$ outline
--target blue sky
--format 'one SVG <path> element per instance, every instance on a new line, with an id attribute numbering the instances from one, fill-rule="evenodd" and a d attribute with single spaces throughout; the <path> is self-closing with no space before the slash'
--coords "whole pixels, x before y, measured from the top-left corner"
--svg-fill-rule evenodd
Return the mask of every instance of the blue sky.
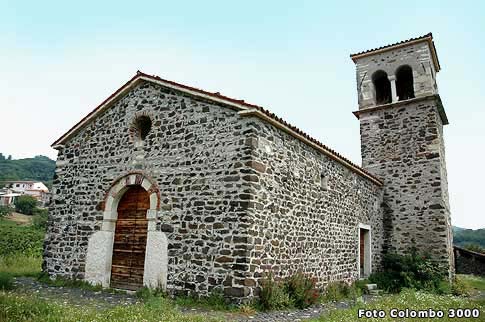
<path id="1" fill-rule="evenodd" d="M 442 70 L 438 75 L 438 86 L 450 123 L 445 129 L 445 137 L 453 224 L 470 228 L 485 227 L 485 215 L 482 204 L 485 178 L 482 166 L 485 155 L 484 148 L 485 88 L 482 76 L 485 72 L 485 1 L 339 1 L 334 2 L 312 1 L 199 1 L 195 2 L 153 1 L 86 1 L 70 3 L 66 1 L 0 1 L 0 88 L 1 133 L 11 139 L 0 141 L 0 152 L 19 158 L 40 154 L 56 157 L 50 144 L 139 70 L 165 78 L 248 101 L 265 107 L 360 164 L 359 123 L 350 112 L 357 109 L 354 66 L 348 54 L 433 32 Z"/>

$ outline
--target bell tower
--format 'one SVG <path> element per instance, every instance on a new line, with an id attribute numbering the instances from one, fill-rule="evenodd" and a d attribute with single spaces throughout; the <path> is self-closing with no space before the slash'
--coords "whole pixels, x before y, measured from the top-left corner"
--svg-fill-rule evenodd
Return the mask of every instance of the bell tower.
<path id="1" fill-rule="evenodd" d="M 454 269 L 448 188 L 443 135 L 443 126 L 449 124 L 438 92 L 436 74 L 441 70 L 431 32 L 424 36 L 350 55 L 356 66 L 356 77 L 359 109 L 353 113 L 360 120 L 362 167 L 384 180 L 384 191 L 385 223 L 386 231 L 384 244 L 387 250 L 403 253 L 415 246 L 419 251 L 428 253 L 452 274 Z"/>

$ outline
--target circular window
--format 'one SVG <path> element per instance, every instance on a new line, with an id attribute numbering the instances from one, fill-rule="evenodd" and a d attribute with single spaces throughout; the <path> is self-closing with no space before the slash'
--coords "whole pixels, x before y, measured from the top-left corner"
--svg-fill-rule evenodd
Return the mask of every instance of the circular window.
<path id="1" fill-rule="evenodd" d="M 143 116 L 140 116 L 135 119 L 133 128 L 134 132 L 135 138 L 139 140 L 145 140 L 151 129 L 152 125 L 151 118 L 145 115 L 141 115 Z"/>

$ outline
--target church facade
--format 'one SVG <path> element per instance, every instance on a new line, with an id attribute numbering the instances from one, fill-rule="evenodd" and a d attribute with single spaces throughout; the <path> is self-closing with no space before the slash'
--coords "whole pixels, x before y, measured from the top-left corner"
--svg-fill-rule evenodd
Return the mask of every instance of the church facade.
<path id="1" fill-rule="evenodd" d="M 299 271 L 314 277 L 320 287 L 332 281 L 352 281 L 378 270 L 383 252 L 389 250 L 404 252 L 413 247 L 429 252 L 452 272 L 452 249 L 442 126 L 448 123 L 437 90 L 435 79 L 439 66 L 431 34 L 350 56 L 356 62 L 359 110 L 354 112 L 361 124 L 363 167 L 356 165 L 328 147 L 259 106 L 169 81 L 139 72 L 130 80 L 53 144 L 58 153 L 47 235 L 45 240 L 43 269 L 50 275 L 84 279 L 93 284 L 124 289 L 161 288 L 174 293 L 180 292 L 205 295 L 218 290 L 235 302 L 257 297 L 264 274 L 270 271 L 283 278 Z"/>

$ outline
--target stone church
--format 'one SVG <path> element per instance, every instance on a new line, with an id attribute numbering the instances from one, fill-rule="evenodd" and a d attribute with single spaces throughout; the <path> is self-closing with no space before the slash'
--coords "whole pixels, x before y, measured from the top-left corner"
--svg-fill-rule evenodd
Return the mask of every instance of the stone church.
<path id="1" fill-rule="evenodd" d="M 439 96 L 436 80 L 440 67 L 432 35 L 427 35 L 351 55 L 356 67 L 358 110 L 353 112 L 360 123 L 362 166 L 357 165 L 262 107 L 139 72 L 51 145 L 58 151 L 48 229 L 45 241 L 43 269 L 48 275 L 82 279 L 106 287 L 135 290 L 144 286 L 164 289 L 172 293 L 206 294 L 221 290 L 227 298 L 239 302 L 258 296 L 262 279 L 269 270 L 282 278 L 300 271 L 316 278 L 319 287 L 336 280 L 350 282 L 378 270 L 383 251 L 405 252 L 413 246 L 430 254 L 452 273 L 454 269 L 443 130 L 448 121 Z"/>

